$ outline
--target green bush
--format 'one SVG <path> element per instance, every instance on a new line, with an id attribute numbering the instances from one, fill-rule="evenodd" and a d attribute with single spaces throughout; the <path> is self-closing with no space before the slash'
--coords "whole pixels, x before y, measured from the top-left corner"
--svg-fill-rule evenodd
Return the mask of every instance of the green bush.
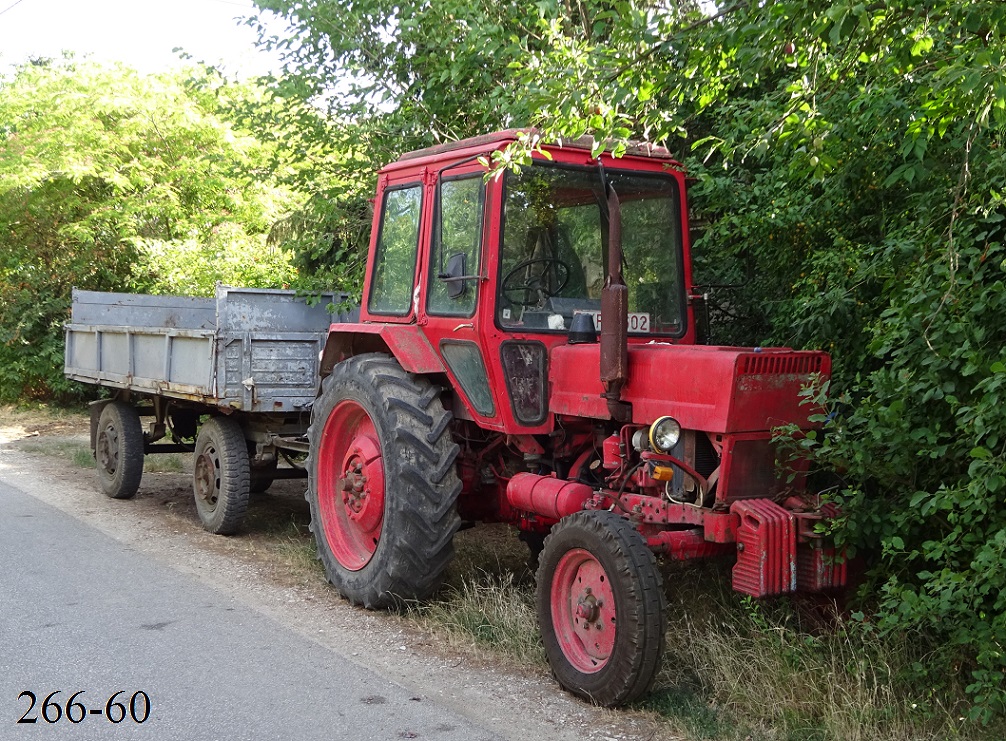
<path id="1" fill-rule="evenodd" d="M 262 143 L 220 114 L 222 98 L 254 97 L 255 88 L 224 83 L 206 70 L 145 76 L 125 68 L 65 60 L 22 65 L 0 82 L 0 268 L 0 399 L 45 398 L 65 400 L 83 394 L 82 388 L 63 379 L 63 324 L 69 320 L 71 288 L 211 294 L 216 280 L 248 286 L 278 286 L 296 279 L 288 250 L 266 244 L 271 225 L 294 205 L 293 192 L 270 174 L 277 145 Z"/>

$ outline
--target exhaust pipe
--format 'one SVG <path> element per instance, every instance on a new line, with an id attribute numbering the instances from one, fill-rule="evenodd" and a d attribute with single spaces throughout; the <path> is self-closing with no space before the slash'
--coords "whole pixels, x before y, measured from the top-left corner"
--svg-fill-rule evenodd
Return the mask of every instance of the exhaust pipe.
<path id="1" fill-rule="evenodd" d="M 628 290 L 622 274 L 621 212 L 619 199 L 613 187 L 606 184 L 608 195 L 607 200 L 609 223 L 608 266 L 607 275 L 601 294 L 600 377 L 604 390 L 602 395 L 607 401 L 609 413 L 614 420 L 624 423 L 631 421 L 631 405 L 621 400 L 621 391 L 628 378 L 628 333 L 627 326 L 628 304 Z"/>

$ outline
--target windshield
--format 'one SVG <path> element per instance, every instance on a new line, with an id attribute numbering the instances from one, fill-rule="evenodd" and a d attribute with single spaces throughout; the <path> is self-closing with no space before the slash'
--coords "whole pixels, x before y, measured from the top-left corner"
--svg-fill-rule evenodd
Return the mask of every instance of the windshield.
<path id="1" fill-rule="evenodd" d="M 537 164 L 506 176 L 500 281 L 497 302 L 497 323 L 504 328 L 540 331 L 566 331 L 575 313 L 590 312 L 600 330 L 600 298 L 607 268 L 608 225 L 606 201 L 598 168 L 586 169 Z M 683 335 L 684 299 L 681 240 L 680 198 L 675 180 L 662 175 L 611 171 L 605 171 L 622 204 L 623 277 L 629 290 L 629 332 L 635 334 Z"/>

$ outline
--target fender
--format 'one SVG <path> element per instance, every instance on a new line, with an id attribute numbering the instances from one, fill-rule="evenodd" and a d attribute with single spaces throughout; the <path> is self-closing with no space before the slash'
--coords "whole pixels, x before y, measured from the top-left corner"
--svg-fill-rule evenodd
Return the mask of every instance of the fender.
<path id="1" fill-rule="evenodd" d="M 330 375 L 336 364 L 352 356 L 369 352 L 388 352 L 395 357 L 406 371 L 417 374 L 446 373 L 445 366 L 424 334 L 416 325 L 390 324 L 334 323 L 330 327 L 320 364 L 320 378 Z"/>

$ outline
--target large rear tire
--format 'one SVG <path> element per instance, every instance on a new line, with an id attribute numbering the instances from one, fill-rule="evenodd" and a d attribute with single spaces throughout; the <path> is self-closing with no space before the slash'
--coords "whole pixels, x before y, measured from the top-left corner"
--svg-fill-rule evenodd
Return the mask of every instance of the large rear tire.
<path id="1" fill-rule="evenodd" d="M 462 486 L 454 464 L 459 449 L 448 430 L 452 417 L 439 400 L 440 389 L 424 378 L 408 373 L 389 355 L 375 353 L 353 357 L 337 365 L 323 383 L 322 392 L 312 410 L 307 494 L 318 551 L 329 581 L 351 602 L 370 608 L 389 607 L 408 600 L 428 598 L 437 590 L 454 552 L 453 537 L 460 524 L 455 505 Z"/>
<path id="2" fill-rule="evenodd" d="M 608 707 L 620 706 L 639 698 L 649 690 L 659 670 L 665 643 L 666 606 L 655 558 L 631 523 L 610 511 L 583 511 L 562 519 L 545 541 L 537 577 L 537 612 L 546 652 L 555 677 L 566 690 L 596 704 Z"/>
<path id="3" fill-rule="evenodd" d="M 94 451 L 101 490 L 106 496 L 116 499 L 128 499 L 136 495 L 142 476 L 144 460 L 144 438 L 138 413 L 134 407 L 125 402 L 114 401 L 107 404 L 100 412 Z"/>
<path id="4" fill-rule="evenodd" d="M 224 417 L 212 417 L 201 426 L 197 437 L 194 455 L 193 487 L 197 512 L 204 529 L 215 534 L 228 535 L 237 532 L 243 521 L 248 506 L 250 479 L 250 468 L 246 442 L 241 427 L 235 420 Z"/>

